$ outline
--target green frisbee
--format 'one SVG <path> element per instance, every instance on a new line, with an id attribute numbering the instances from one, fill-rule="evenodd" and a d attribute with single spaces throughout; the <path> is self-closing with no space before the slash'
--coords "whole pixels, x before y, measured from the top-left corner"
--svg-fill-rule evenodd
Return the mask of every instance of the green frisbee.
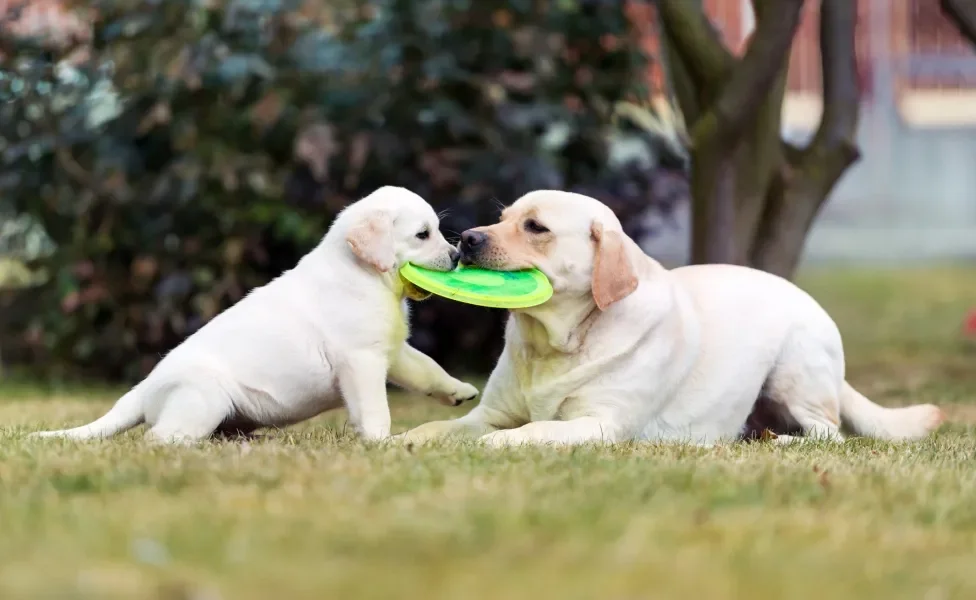
<path id="1" fill-rule="evenodd" d="M 468 266 L 459 266 L 455 271 L 443 272 L 431 270 L 407 263 L 400 270 L 401 276 L 414 285 L 433 294 L 468 304 L 487 307 L 508 309 L 527 308 L 539 305 L 547 301 L 554 293 L 549 281 L 541 271 L 534 269 L 515 271 L 495 271 Z"/>

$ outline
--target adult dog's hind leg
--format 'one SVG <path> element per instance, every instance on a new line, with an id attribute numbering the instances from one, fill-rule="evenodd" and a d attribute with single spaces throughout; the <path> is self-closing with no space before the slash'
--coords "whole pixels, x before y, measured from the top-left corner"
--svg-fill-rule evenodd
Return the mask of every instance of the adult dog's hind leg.
<path id="1" fill-rule="evenodd" d="M 835 348 L 805 331 L 798 331 L 793 334 L 785 345 L 768 379 L 764 390 L 766 398 L 786 410 L 802 431 L 804 439 L 813 439 L 839 441 L 844 439 L 840 431 L 840 392 L 844 377 L 843 353 L 839 347 Z M 781 436 L 776 439 L 777 443 L 788 443 L 799 440 L 792 436 Z"/>

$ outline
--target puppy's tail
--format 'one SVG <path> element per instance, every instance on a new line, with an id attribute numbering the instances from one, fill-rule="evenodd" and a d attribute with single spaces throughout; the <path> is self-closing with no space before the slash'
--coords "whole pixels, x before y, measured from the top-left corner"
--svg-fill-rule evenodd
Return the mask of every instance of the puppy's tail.
<path id="1" fill-rule="evenodd" d="M 931 404 L 917 405 L 900 408 L 886 408 L 872 402 L 845 382 L 840 395 L 840 411 L 843 425 L 859 435 L 894 441 L 920 439 L 935 431 L 944 421 L 943 413 L 939 408 Z"/>
<path id="2" fill-rule="evenodd" d="M 110 437 L 118 433 L 125 431 L 142 423 L 144 419 L 143 405 L 136 389 L 132 389 L 118 400 L 116 404 L 102 417 L 87 425 L 64 430 L 38 432 L 31 434 L 31 437 L 59 437 L 80 440 Z"/>

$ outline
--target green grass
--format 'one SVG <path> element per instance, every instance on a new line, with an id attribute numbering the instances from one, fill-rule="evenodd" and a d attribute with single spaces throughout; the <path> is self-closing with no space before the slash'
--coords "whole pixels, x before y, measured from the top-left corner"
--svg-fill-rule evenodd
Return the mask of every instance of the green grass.
<path id="1" fill-rule="evenodd" d="M 801 281 L 836 317 L 847 340 L 851 381 L 878 401 L 889 404 L 930 401 L 944 405 L 953 421 L 933 438 L 917 444 L 893 445 L 866 440 L 788 448 L 746 443 L 709 449 L 640 444 L 596 448 L 492 451 L 456 445 L 423 449 L 365 446 L 344 432 L 345 413 L 335 413 L 251 443 L 210 443 L 190 449 L 145 446 L 138 432 L 106 442 L 84 444 L 25 441 L 24 430 L 80 422 L 100 414 L 114 398 L 111 391 L 64 392 L 23 386 L 0 389 L 0 469 L 0 598 L 442 598 L 457 599 L 816 598 L 976 598 L 976 347 L 960 338 L 961 318 L 976 301 L 976 271 L 959 269 L 914 271 L 809 273 Z M 461 413 L 421 398 L 399 396 L 393 400 L 395 429 Z"/>

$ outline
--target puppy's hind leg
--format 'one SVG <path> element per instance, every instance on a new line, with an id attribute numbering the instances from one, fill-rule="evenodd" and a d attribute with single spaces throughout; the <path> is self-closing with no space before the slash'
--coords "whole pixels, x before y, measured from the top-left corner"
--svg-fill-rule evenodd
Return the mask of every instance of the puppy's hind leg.
<path id="1" fill-rule="evenodd" d="M 232 414 L 232 407 L 227 392 L 216 385 L 205 385 L 181 383 L 170 390 L 162 399 L 158 414 L 151 422 L 151 427 L 147 434 L 147 439 L 157 442 L 168 443 L 190 443 L 209 438 L 227 417 Z"/>
<path id="2" fill-rule="evenodd" d="M 391 420 L 386 390 L 387 364 L 383 356 L 370 352 L 357 352 L 345 357 L 344 361 L 337 366 L 338 383 L 353 426 L 364 439 L 373 440 L 388 438 L 390 434 Z"/>

